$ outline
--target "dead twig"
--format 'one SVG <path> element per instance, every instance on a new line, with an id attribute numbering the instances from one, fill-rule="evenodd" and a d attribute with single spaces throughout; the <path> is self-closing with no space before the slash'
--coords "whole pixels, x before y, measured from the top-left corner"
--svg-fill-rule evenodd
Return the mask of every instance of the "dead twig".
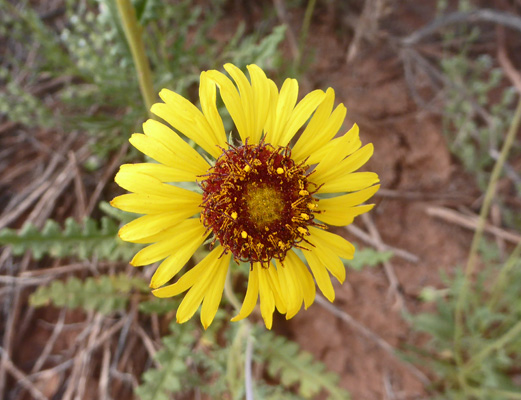
<path id="1" fill-rule="evenodd" d="M 86 160 L 90 152 L 87 146 L 85 146 L 75 153 L 77 158 L 70 158 L 66 166 L 58 175 L 33 209 L 27 220 L 34 223 L 37 226 L 41 227 L 45 221 L 53 211 L 56 204 L 56 200 L 63 192 L 74 178 L 74 166 L 77 161 L 82 162 Z"/>
<path id="2" fill-rule="evenodd" d="M 383 249 L 379 251 L 392 251 L 394 255 L 407 261 L 414 263 L 419 263 L 419 257 L 405 250 L 391 246 L 381 242 L 380 246 Z M 355 225 L 352 224 L 345 227 L 348 232 L 353 235 L 367 244 L 377 248 L 377 241 L 370 235 Z"/>
<path id="3" fill-rule="evenodd" d="M 357 20 L 353 38 L 348 48 L 346 56 L 346 63 L 353 61 L 358 53 L 362 40 L 366 38 L 372 41 L 377 34 L 380 20 L 385 13 L 386 4 L 386 0 L 366 0 L 364 3 L 364 7 L 360 16 Z"/>
<path id="4" fill-rule="evenodd" d="M 40 370 L 49 356 L 59 335 L 60 335 L 63 329 L 64 325 L 65 316 L 67 311 L 63 308 L 60 312 L 59 318 L 52 333 L 50 338 L 46 342 L 44 348 L 41 353 L 39 357 L 31 370 L 31 373 L 34 373 Z"/>
<path id="5" fill-rule="evenodd" d="M 141 339 L 145 347 L 145 348 L 149 354 L 150 359 L 151 359 L 156 367 L 160 366 L 158 362 L 156 361 L 154 357 L 157 352 L 156 345 L 155 347 L 154 342 L 150 337 L 138 323 L 135 328 L 134 328 L 136 332 Z"/>
<path id="6" fill-rule="evenodd" d="M 500 26 L 497 31 L 497 40 L 498 44 L 497 51 L 498 62 L 503 69 L 507 77 L 508 77 L 519 93 L 521 93 L 521 75 L 515 68 L 507 54 L 505 40 L 504 27 Z"/>
<path id="7" fill-rule="evenodd" d="M 0 348 L 0 352 L 2 356 L 2 364 L 6 371 L 10 373 L 22 387 L 28 391 L 34 399 L 41 400 L 49 400 L 40 390 L 38 390 L 35 386 L 28 378 L 23 372 L 16 367 L 7 353 L 1 346 Z"/>
<path id="8" fill-rule="evenodd" d="M 287 36 L 290 50 L 293 60 L 296 60 L 300 58 L 300 54 L 297 40 L 294 32 L 289 22 L 287 15 L 286 9 L 284 3 L 284 1 L 280 0 L 273 0 L 274 6 L 278 17 L 281 21 L 286 27 Z"/>
<path id="9" fill-rule="evenodd" d="M 451 25 L 464 23 L 487 22 L 491 22 L 506 26 L 516 30 L 521 31 L 521 18 L 510 13 L 489 9 L 479 9 L 467 12 L 456 12 L 439 17 L 424 27 L 416 31 L 410 35 L 400 40 L 401 44 L 406 47 L 414 45 L 445 27 Z"/>
<path id="10" fill-rule="evenodd" d="M 477 229 L 479 218 L 477 215 L 466 216 L 454 210 L 442 207 L 428 207 L 426 211 L 428 215 L 439 218 L 443 220 L 474 231 Z M 484 230 L 486 232 L 501 238 L 512 243 L 516 244 L 521 241 L 521 235 L 507 231 L 496 226 L 486 224 Z"/>
<path id="11" fill-rule="evenodd" d="M 36 270 L 25 271 L 19 274 L 18 279 L 25 278 L 33 278 L 42 277 L 46 279 L 53 279 L 60 275 L 69 273 L 79 271 L 87 270 L 92 268 L 89 262 L 85 260 L 85 262 L 71 264 Z M 97 269 L 107 269 L 119 264 L 116 262 L 105 261 L 101 261 L 97 263 Z M 4 279 L 9 280 L 15 277 L 0 277 L 0 279 Z"/>
<path id="12" fill-rule="evenodd" d="M 98 389 L 98 395 L 100 399 L 110 399 L 109 391 L 110 373 L 110 365 L 111 353 L 109 343 L 106 342 L 103 347 L 103 355 L 102 359 L 100 375 Z"/>
<path id="13" fill-rule="evenodd" d="M 368 328 L 363 325 L 347 313 L 329 302 L 319 294 L 316 298 L 316 302 L 321 306 L 339 318 L 352 328 L 374 343 L 388 354 L 392 356 L 392 358 L 405 367 L 419 380 L 425 385 L 430 384 L 430 380 L 419 370 L 413 365 L 403 361 L 396 356 L 395 348 L 382 338 Z"/>
<path id="14" fill-rule="evenodd" d="M 121 161 L 127 152 L 128 148 L 128 143 L 125 143 L 120 149 L 118 153 L 113 158 L 108 166 L 105 170 L 102 176 L 92 194 L 90 198 L 87 206 L 85 212 L 85 216 L 89 216 L 93 212 L 94 208 L 98 203 L 99 196 L 100 196 L 108 181 L 108 179 L 114 175 L 116 170 L 121 163 Z"/>
<path id="15" fill-rule="evenodd" d="M 397 277 L 393 266 L 390 261 L 384 261 L 383 264 L 385 273 L 389 282 L 389 289 L 388 294 L 396 299 L 395 307 L 400 310 L 405 310 L 406 308 L 405 301 L 400 291 L 401 285 Z M 375 241 L 375 246 L 379 251 L 383 251 L 385 247 L 383 244 L 381 237 L 374 223 L 371 218 L 368 214 L 363 214 L 362 219 L 371 235 Z"/>
<path id="16" fill-rule="evenodd" d="M 86 201 L 87 203 L 86 197 L 87 198 L 85 186 L 82 179 L 81 172 L 79 167 L 77 158 L 74 152 L 70 150 L 69 154 L 69 158 L 71 161 L 73 168 L 74 175 L 73 179 L 74 181 L 75 197 L 77 201 L 77 216 L 79 220 L 83 219 L 86 215 L 86 207 L 87 209 Z"/>

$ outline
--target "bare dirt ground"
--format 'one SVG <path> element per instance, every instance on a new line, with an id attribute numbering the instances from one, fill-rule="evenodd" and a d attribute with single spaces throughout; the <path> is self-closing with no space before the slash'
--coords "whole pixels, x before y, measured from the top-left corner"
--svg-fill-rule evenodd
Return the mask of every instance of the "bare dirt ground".
<path id="1" fill-rule="evenodd" d="M 359 218 L 355 225 L 366 234 L 363 238 L 356 230 L 345 230 L 346 237 L 360 245 L 389 246 L 403 250 L 404 255 L 395 255 L 387 265 L 348 272 L 347 283 L 336 286 L 337 299 L 335 305 L 353 318 L 354 322 L 344 320 L 318 304 L 287 322 L 280 318 L 275 321 L 275 330 L 295 340 L 341 376 L 341 386 L 349 390 L 354 400 L 419 399 L 426 397 L 425 378 L 420 370 L 411 367 L 388 350 L 419 342 L 402 316 L 406 312 L 416 313 L 426 308 L 417 297 L 424 286 L 440 286 L 439 270 L 449 271 L 465 262 L 472 232 L 446 220 L 432 216 L 429 210 L 443 208 L 477 210 L 480 193 L 449 152 L 441 131 L 440 115 L 423 109 L 415 102 L 405 79 L 402 59 L 388 36 L 403 37 L 431 20 L 436 2 L 417 2 L 411 0 L 394 4 L 376 21 L 360 9 L 353 16 L 340 14 L 345 8 L 319 2 L 310 30 L 308 41 L 315 54 L 314 61 L 304 76 L 303 89 L 334 87 L 338 101 L 344 102 L 348 109 L 347 129 L 354 121 L 360 125 L 362 142 L 374 142 L 375 154 L 366 168 L 379 173 L 383 188 L 375 197 L 376 207 L 367 218 Z M 5 314 L 17 321 L 18 331 L 3 337 L 3 349 L 12 348 L 13 365 L 4 364 L 8 378 L 0 383 L 12 388 L 15 383 L 31 372 L 36 358 L 50 340 L 52 353 L 66 351 L 77 344 L 77 335 L 86 324 L 95 324 L 97 335 L 116 325 L 78 311 L 61 311 L 48 307 L 36 311 L 27 306 L 28 290 L 11 291 L 6 287 L 1 290 L 5 307 L 16 307 L 18 312 Z M 78 153 L 82 146 L 81 136 L 68 141 L 51 131 L 33 132 L 5 122 L 0 126 L 2 150 L 6 161 L 2 161 L 2 204 L 6 205 L 16 197 L 22 201 L 30 193 L 22 182 L 34 182 L 33 190 L 39 190 L 37 175 L 42 176 L 57 153 L 56 167 L 50 169 L 49 176 L 58 179 L 61 168 L 77 164 Z M 98 182 L 104 180 L 107 186 L 99 196 L 110 199 L 113 169 L 89 176 L 79 171 L 67 175 L 60 191 L 54 195 L 44 188 L 50 199 L 40 202 L 40 213 L 57 218 L 79 215 L 88 207 L 90 195 Z M 36 380 L 35 387 L 48 398 L 64 399 L 63 377 L 59 372 Z M 12 259 L 7 250 L 2 250 L 0 262 L 3 276 L 11 271 L 38 278 L 38 273 L 28 274 L 33 267 L 28 257 Z M 124 354 L 135 375 L 121 378 L 120 389 L 112 392 L 130 398 L 124 382 L 137 379 L 147 353 L 134 343 L 134 357 Z M 96 398 L 96 390 L 109 383 L 93 381 L 85 383 L 85 399 Z M 32 398 L 30 387 L 22 383 L 17 392 L 10 392 L 13 399 Z M 108 341 L 92 357 L 101 369 Z M 46 258 L 39 264 L 38 269 L 60 267 L 59 263 Z M 416 87 L 428 96 L 435 96 L 419 76 Z M 234 19 L 241 20 L 242 5 L 233 3 Z M 68 326 L 56 337 L 52 337 L 56 323 Z M 290 23 L 301 20 L 303 11 L 288 15 Z M 31 212 L 27 209 L 9 225 L 14 226 Z M 82 374 L 82 365 L 72 367 L 72 373 Z M 10 320 L 0 323 L 3 330 L 14 323 Z M 356 29 L 357 24 L 365 24 L 366 29 Z M 93 340 L 92 332 L 82 340 Z M 48 209 L 49 200 L 55 203 Z"/>

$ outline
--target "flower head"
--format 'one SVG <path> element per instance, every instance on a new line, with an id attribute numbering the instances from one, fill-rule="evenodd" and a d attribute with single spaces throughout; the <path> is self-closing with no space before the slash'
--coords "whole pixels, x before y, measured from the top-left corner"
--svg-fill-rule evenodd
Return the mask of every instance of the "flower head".
<path id="1" fill-rule="evenodd" d="M 328 231 L 328 225 L 343 226 L 350 224 L 354 217 L 370 210 L 374 205 L 361 205 L 378 190 L 378 176 L 372 172 L 356 172 L 373 154 L 371 143 L 362 147 L 356 124 L 341 137 L 334 138 L 344 121 L 346 110 L 342 104 L 334 108 L 334 90 L 314 90 L 297 103 L 298 85 L 295 79 L 287 79 L 279 90 L 257 65 L 247 66 L 250 79 L 233 64 L 223 66 L 233 80 L 215 69 L 201 73 L 199 94 L 201 110 L 180 95 L 165 89 L 159 93 L 164 102 L 153 105 L 151 111 L 176 129 L 150 119 L 143 126 L 144 134 L 133 134 L 129 142 L 158 163 L 123 164 L 115 179 L 120 186 L 132 193 L 116 197 L 111 204 L 123 210 L 145 215 L 122 227 L 118 235 L 125 241 L 150 244 L 136 254 L 131 263 L 140 266 L 163 260 L 152 277 L 150 286 L 157 297 L 170 297 L 188 291 L 177 312 L 177 322 L 186 322 L 201 307 L 201 320 L 205 329 L 212 322 L 220 302 L 230 261 L 250 263 L 248 285 L 242 307 L 234 321 L 247 317 L 253 310 L 259 297 L 261 313 L 267 327 L 271 328 L 275 308 L 289 320 L 304 306 L 309 307 L 315 299 L 315 282 L 326 298 L 333 302 L 335 294 L 329 273 L 342 283 L 345 279 L 345 268 L 341 258 L 353 259 L 355 247 L 342 237 Z M 227 143 L 224 126 L 216 104 L 217 88 L 241 141 Z M 175 283 L 164 286 L 179 272 L 208 237 L 212 250 L 203 260 L 183 274 Z M 201 149 L 202 155 L 181 138 L 176 131 L 194 141 Z M 192 190 L 181 187 L 180 182 L 195 182 L 199 186 Z M 289 144 L 300 133 L 294 145 Z"/>

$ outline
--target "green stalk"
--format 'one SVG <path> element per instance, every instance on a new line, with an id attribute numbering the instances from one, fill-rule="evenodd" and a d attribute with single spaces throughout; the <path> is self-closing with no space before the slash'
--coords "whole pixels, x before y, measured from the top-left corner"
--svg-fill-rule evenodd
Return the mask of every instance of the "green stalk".
<path id="1" fill-rule="evenodd" d="M 295 67 L 299 67 L 301 62 L 305 45 L 306 40 L 308 35 L 311 19 L 315 8 L 316 0 L 308 0 L 308 2 L 305 13 L 300 36 L 298 47 L 298 56 L 295 62 Z"/>
<path id="2" fill-rule="evenodd" d="M 483 235 L 486 222 L 495 192 L 498 180 L 511 148 L 519 128 L 521 120 L 521 97 L 518 102 L 512 122 L 502 147 L 500 155 L 493 168 L 488 186 L 486 191 L 477 226 L 471 245 L 470 253 L 468 259 L 465 270 L 465 278 L 457 299 L 455 311 L 454 352 L 456 362 L 459 368 L 459 380 L 464 390 L 467 386 L 463 367 L 463 357 L 461 349 L 461 342 L 463 334 L 463 313 L 469 288 L 471 278 L 474 272 L 478 257 L 478 249 Z"/>
<path id="3" fill-rule="evenodd" d="M 503 266 L 492 288 L 492 292 L 489 300 L 490 309 L 494 309 L 499 301 L 502 294 L 505 286 L 508 282 L 508 276 L 512 269 L 516 264 L 521 254 L 521 240 L 510 255 L 508 259 Z"/>
<path id="4" fill-rule="evenodd" d="M 131 4 L 130 0 L 116 0 L 118 11 L 127 41 L 130 48 L 136 70 L 138 80 L 141 93 L 146 107 L 150 117 L 152 117 L 150 109 L 156 98 L 153 86 L 150 67 L 145 51 L 144 44 L 142 38 L 142 28 L 138 23 L 133 5 Z"/>
<path id="5" fill-rule="evenodd" d="M 465 372 L 470 372 L 474 368 L 484 361 L 484 360 L 492 351 L 500 349 L 513 339 L 518 338 L 521 333 L 521 321 L 519 321 L 507 332 L 501 337 L 492 343 L 487 346 L 471 359 L 468 363 L 464 368 Z"/>
<path id="6" fill-rule="evenodd" d="M 224 287 L 224 293 L 226 297 L 230 302 L 234 308 L 236 312 L 239 312 L 241 308 L 241 305 L 234 293 L 233 290 L 231 282 L 231 277 L 230 268 L 227 273 L 227 274 Z"/>

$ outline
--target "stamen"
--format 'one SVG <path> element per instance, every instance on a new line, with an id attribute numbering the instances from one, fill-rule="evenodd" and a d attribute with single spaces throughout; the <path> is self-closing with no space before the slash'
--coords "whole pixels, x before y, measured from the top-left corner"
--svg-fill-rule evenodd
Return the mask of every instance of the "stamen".
<path id="1" fill-rule="evenodd" d="M 237 147 L 231 146 L 221 154 L 214 165 L 202 178 L 200 185 L 203 191 L 201 219 L 206 228 L 214 234 L 213 244 L 218 240 L 226 251 L 232 252 L 235 260 L 252 263 L 259 262 L 266 268 L 273 258 L 283 261 L 288 250 L 293 247 L 304 248 L 300 243 L 304 242 L 310 244 L 305 237 L 309 235 L 308 226 L 317 226 L 325 229 L 325 226 L 314 221 L 314 214 L 318 213 L 316 204 L 317 200 L 312 196 L 318 189 L 312 190 L 316 185 L 308 181 L 308 167 L 304 162 L 297 164 L 292 159 L 289 147 L 276 148 L 268 144 L 251 145 L 247 144 Z"/>

